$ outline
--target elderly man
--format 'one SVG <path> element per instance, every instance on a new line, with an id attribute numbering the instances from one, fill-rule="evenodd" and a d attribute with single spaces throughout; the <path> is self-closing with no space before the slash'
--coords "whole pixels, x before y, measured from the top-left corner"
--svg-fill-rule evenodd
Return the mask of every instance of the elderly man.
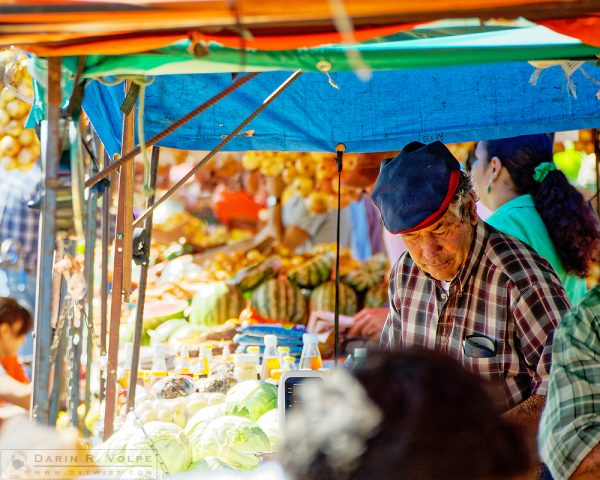
<path id="1" fill-rule="evenodd" d="M 497 404 L 513 418 L 534 433 L 544 404 L 551 361 L 551 351 L 554 328 L 570 306 L 565 291 L 550 265 L 523 242 L 501 233 L 477 218 L 475 203 L 476 198 L 468 175 L 461 171 L 459 163 L 440 141 L 426 145 L 413 141 L 396 156 L 383 162 L 371 196 L 381 212 L 386 229 L 401 236 L 408 250 L 392 268 L 390 276 L 390 311 L 382 333 L 381 344 L 387 348 L 415 346 L 438 350 L 458 360 L 463 366 L 490 381 Z"/>

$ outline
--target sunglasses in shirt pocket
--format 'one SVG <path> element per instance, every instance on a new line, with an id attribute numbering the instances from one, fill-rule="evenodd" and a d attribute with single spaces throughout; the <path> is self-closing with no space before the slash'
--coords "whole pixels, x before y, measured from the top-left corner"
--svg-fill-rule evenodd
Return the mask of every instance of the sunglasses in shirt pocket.
<path id="1" fill-rule="evenodd" d="M 489 337 L 479 334 L 473 334 L 465 337 L 463 341 L 463 349 L 464 353 L 467 357 L 478 358 L 488 358 L 495 357 L 497 353 L 495 341 Z"/>

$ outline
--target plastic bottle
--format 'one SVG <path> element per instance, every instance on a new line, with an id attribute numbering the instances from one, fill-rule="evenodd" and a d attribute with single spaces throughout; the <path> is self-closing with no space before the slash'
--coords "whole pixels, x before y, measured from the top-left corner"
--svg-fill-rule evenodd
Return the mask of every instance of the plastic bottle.
<path id="1" fill-rule="evenodd" d="M 248 380 L 257 380 L 257 357 L 253 354 L 234 354 L 234 375 L 239 383 Z"/>
<path id="2" fill-rule="evenodd" d="M 200 377 L 204 377 L 208 376 L 213 363 L 212 350 L 212 345 L 203 345 L 201 348 L 199 356 L 200 356 L 199 361 L 198 374 Z"/>
<path id="3" fill-rule="evenodd" d="M 290 347 L 286 346 L 278 346 L 277 349 L 278 354 L 281 366 L 282 364 L 283 366 L 284 358 L 290 356 Z"/>
<path id="4" fill-rule="evenodd" d="M 256 355 L 259 359 L 260 357 L 260 347 L 255 345 L 251 345 L 246 348 L 246 353 Z"/>
<path id="5" fill-rule="evenodd" d="M 257 366 L 257 377 L 260 377 L 261 372 L 261 368 L 260 359 L 261 359 L 260 348 L 259 346 L 251 345 L 246 348 L 246 353 L 250 354 L 255 355 Z"/>
<path id="6" fill-rule="evenodd" d="M 190 359 L 188 347 L 184 345 L 181 350 L 179 361 L 179 374 L 182 375 L 191 377 L 192 375 L 190 368 Z"/>
<path id="7" fill-rule="evenodd" d="M 318 335 L 313 333 L 305 333 L 303 336 L 303 348 L 300 363 L 300 369 L 320 370 L 322 367 L 322 360 L 320 352 L 318 348 Z"/>
<path id="8" fill-rule="evenodd" d="M 283 358 L 283 363 L 282 370 L 284 371 L 288 371 L 297 370 L 297 366 L 295 360 L 295 358 L 291 356 L 287 356 Z"/>
<path id="9" fill-rule="evenodd" d="M 228 363 L 233 361 L 233 356 L 232 356 L 229 348 L 228 345 L 225 345 L 222 350 L 221 358 L 223 363 Z"/>
<path id="10" fill-rule="evenodd" d="M 150 385 L 151 385 L 161 378 L 168 376 L 168 372 L 166 364 L 166 349 L 164 344 L 155 344 L 154 347 L 154 351 L 152 367 L 149 377 L 149 381 Z"/>
<path id="11" fill-rule="evenodd" d="M 352 368 L 356 368 L 359 367 L 366 362 L 367 358 L 368 350 L 367 348 L 362 347 L 360 348 L 355 348 L 354 350 L 353 357 L 353 361 Z"/>
<path id="12" fill-rule="evenodd" d="M 263 359 L 261 371 L 261 379 L 265 380 L 271 378 L 271 371 L 276 369 L 280 369 L 281 367 L 277 350 L 277 337 L 274 335 L 265 335 L 264 340 L 265 345 L 265 349 L 263 355 Z"/>

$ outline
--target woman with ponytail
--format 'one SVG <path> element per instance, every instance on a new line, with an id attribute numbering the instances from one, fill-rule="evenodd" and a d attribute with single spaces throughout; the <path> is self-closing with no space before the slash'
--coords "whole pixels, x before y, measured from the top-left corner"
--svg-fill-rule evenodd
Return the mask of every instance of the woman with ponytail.
<path id="1" fill-rule="evenodd" d="M 472 173 L 473 181 L 482 203 L 493 212 L 486 221 L 494 227 L 527 243 L 551 264 L 562 282 L 572 303 L 576 303 L 586 292 L 585 278 L 591 266 L 592 260 L 598 256 L 600 247 L 600 224 L 593 210 L 553 162 L 553 136 L 546 133 L 479 142 L 468 166 Z"/>

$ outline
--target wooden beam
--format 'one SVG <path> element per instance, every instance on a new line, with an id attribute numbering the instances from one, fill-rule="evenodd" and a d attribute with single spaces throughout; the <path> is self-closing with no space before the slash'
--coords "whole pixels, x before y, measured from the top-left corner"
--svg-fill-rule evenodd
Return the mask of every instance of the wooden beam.
<path id="1" fill-rule="evenodd" d="M 114 431 L 114 421 L 116 410 L 116 397 L 119 333 L 123 295 L 125 286 L 125 275 L 127 258 L 129 258 L 129 283 L 131 272 L 131 236 L 133 173 L 133 162 L 129 162 L 121 168 L 119 176 L 119 186 L 116 230 L 115 239 L 110 321 L 106 381 L 104 431 L 104 439 L 109 438 Z M 133 132 L 133 120 L 134 110 L 124 117 L 122 149 L 123 153 L 130 151 Z M 127 255 L 127 247 L 130 254 Z"/>

